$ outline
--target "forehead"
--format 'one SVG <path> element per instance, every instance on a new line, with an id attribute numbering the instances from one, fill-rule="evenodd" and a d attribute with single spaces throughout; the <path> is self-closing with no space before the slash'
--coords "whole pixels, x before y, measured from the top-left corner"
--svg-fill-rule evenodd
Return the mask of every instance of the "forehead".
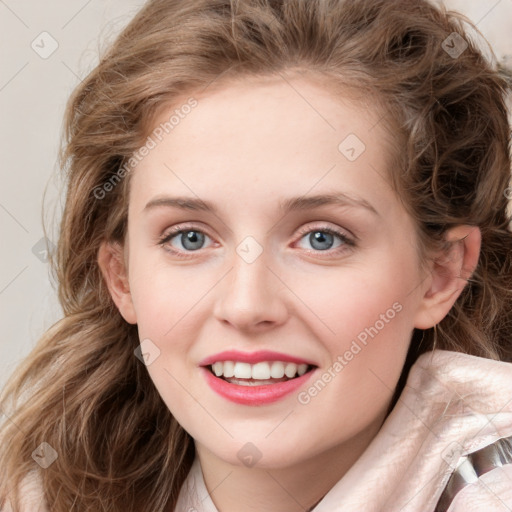
<path id="1" fill-rule="evenodd" d="M 164 192 L 210 197 L 214 192 L 223 199 L 248 203 L 261 201 L 262 197 L 271 198 L 304 194 L 311 190 L 320 193 L 343 186 L 345 191 L 356 195 L 363 190 L 370 195 L 381 191 L 390 155 L 388 135 L 380 122 L 382 116 L 376 105 L 334 95 L 319 84 L 300 78 L 289 79 L 279 76 L 218 85 L 192 96 L 196 106 L 184 108 L 191 96 L 187 96 L 161 112 L 154 123 L 154 148 L 137 164 L 132 180 L 130 203 L 135 202 L 139 212 L 151 197 Z"/>

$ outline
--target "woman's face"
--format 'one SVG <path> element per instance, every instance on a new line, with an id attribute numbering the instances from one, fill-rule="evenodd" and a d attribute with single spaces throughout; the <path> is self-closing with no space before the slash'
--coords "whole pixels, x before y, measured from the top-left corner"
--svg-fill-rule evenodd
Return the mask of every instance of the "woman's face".
<path id="1" fill-rule="evenodd" d="M 176 105 L 157 120 L 148 151 L 135 168 L 131 183 L 127 244 L 128 277 L 134 314 L 124 313 L 127 320 L 137 323 L 149 374 L 166 405 L 203 451 L 229 464 L 257 463 L 262 467 L 283 467 L 344 449 L 347 459 L 356 458 L 380 428 L 399 377 L 425 288 L 417 254 L 415 227 L 385 178 L 390 169 L 389 138 L 375 108 L 340 100 L 319 86 L 300 78 L 286 81 L 279 78 L 212 87 L 185 108 Z M 307 372 L 283 384 L 282 371 L 292 374 Z M 227 373 L 225 378 L 214 376 L 208 364 L 216 362 L 215 371 Z M 239 380 L 228 378 L 235 370 Z"/>

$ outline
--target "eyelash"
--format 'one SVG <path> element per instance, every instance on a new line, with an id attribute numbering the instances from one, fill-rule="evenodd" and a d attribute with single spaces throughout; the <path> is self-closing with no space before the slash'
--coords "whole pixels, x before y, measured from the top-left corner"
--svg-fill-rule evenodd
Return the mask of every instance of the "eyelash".
<path id="1" fill-rule="evenodd" d="M 313 254 L 318 255 L 324 252 L 327 253 L 333 253 L 336 255 L 356 246 L 355 241 L 350 238 L 344 233 L 333 228 L 325 226 L 318 226 L 311 228 L 301 228 L 299 231 L 300 236 L 298 240 L 300 241 L 305 235 L 315 232 L 327 233 L 331 235 L 336 236 L 342 241 L 342 245 L 335 249 L 322 251 L 318 250 L 307 250 L 307 254 Z M 187 251 L 188 254 L 185 255 L 179 251 L 166 247 L 166 244 L 179 234 L 185 233 L 191 231 L 201 233 L 209 237 L 207 233 L 200 229 L 198 229 L 194 226 L 188 226 L 178 225 L 171 228 L 171 232 L 164 235 L 159 239 L 158 244 L 175 256 L 186 259 L 191 257 L 201 249 L 194 251 Z"/>

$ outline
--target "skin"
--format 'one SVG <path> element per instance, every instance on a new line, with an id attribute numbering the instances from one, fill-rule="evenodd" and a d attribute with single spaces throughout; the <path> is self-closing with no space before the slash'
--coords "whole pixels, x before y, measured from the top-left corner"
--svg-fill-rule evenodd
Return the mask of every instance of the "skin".
<path id="1" fill-rule="evenodd" d="M 478 228 L 459 226 L 446 235 L 455 242 L 451 253 L 434 258 L 427 269 L 421 269 L 416 244 L 416 228 L 385 178 L 389 159 L 389 135 L 379 122 L 378 109 L 333 96 L 325 89 L 301 77 L 284 81 L 280 77 L 224 84 L 197 96 L 198 105 L 138 164 L 131 178 L 127 239 L 123 248 L 104 242 L 98 259 L 113 299 L 127 323 L 137 323 L 141 340 L 149 338 L 161 353 L 147 369 L 162 398 L 178 421 L 193 437 L 207 488 L 219 512 L 261 511 L 274 512 L 302 511 L 316 504 L 349 469 L 379 431 L 399 377 L 414 328 L 428 328 L 439 322 L 451 308 L 479 258 L 480 234 Z M 314 361 L 318 367 L 303 392 L 350 348 L 352 341 L 398 302 L 402 308 L 308 404 L 300 404 L 296 393 L 264 406 L 239 405 L 222 398 L 208 387 L 197 364 L 205 357 L 229 349 L 251 352 L 267 348 Z M 282 214 L 277 205 L 287 197 L 341 192 L 367 201 L 376 211 L 352 204 L 324 206 Z M 214 202 L 219 212 L 188 211 L 164 206 L 145 209 L 147 202 L 163 196 L 182 196 Z M 205 233 L 204 243 L 189 244 L 178 234 L 163 247 L 157 242 L 178 224 L 189 230 Z M 352 132 L 367 146 L 357 160 L 349 161 L 337 147 Z M 249 264 L 235 250 L 248 235 L 256 239 L 263 252 Z M 263 455 L 254 467 L 245 467 L 236 455 L 248 441 Z M 351 246 L 335 236 L 316 245 L 311 235 L 327 227 L 337 229 L 355 243 Z M 164 111 L 154 126 L 168 119 L 174 108 Z M 168 249 L 188 256 L 182 259 Z"/>

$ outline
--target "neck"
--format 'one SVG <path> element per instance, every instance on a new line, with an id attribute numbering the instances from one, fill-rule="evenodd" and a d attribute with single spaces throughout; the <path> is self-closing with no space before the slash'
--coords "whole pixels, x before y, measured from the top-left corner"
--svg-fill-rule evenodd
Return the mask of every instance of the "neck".
<path id="1" fill-rule="evenodd" d="M 328 450 L 308 458 L 302 459 L 291 465 L 276 467 L 246 467 L 242 465 L 233 465 L 217 457 L 203 445 L 196 441 L 195 444 L 206 487 L 218 512 L 310 512 L 345 474 L 361 455 L 378 432 L 382 423 L 381 418 L 356 436 Z"/>

